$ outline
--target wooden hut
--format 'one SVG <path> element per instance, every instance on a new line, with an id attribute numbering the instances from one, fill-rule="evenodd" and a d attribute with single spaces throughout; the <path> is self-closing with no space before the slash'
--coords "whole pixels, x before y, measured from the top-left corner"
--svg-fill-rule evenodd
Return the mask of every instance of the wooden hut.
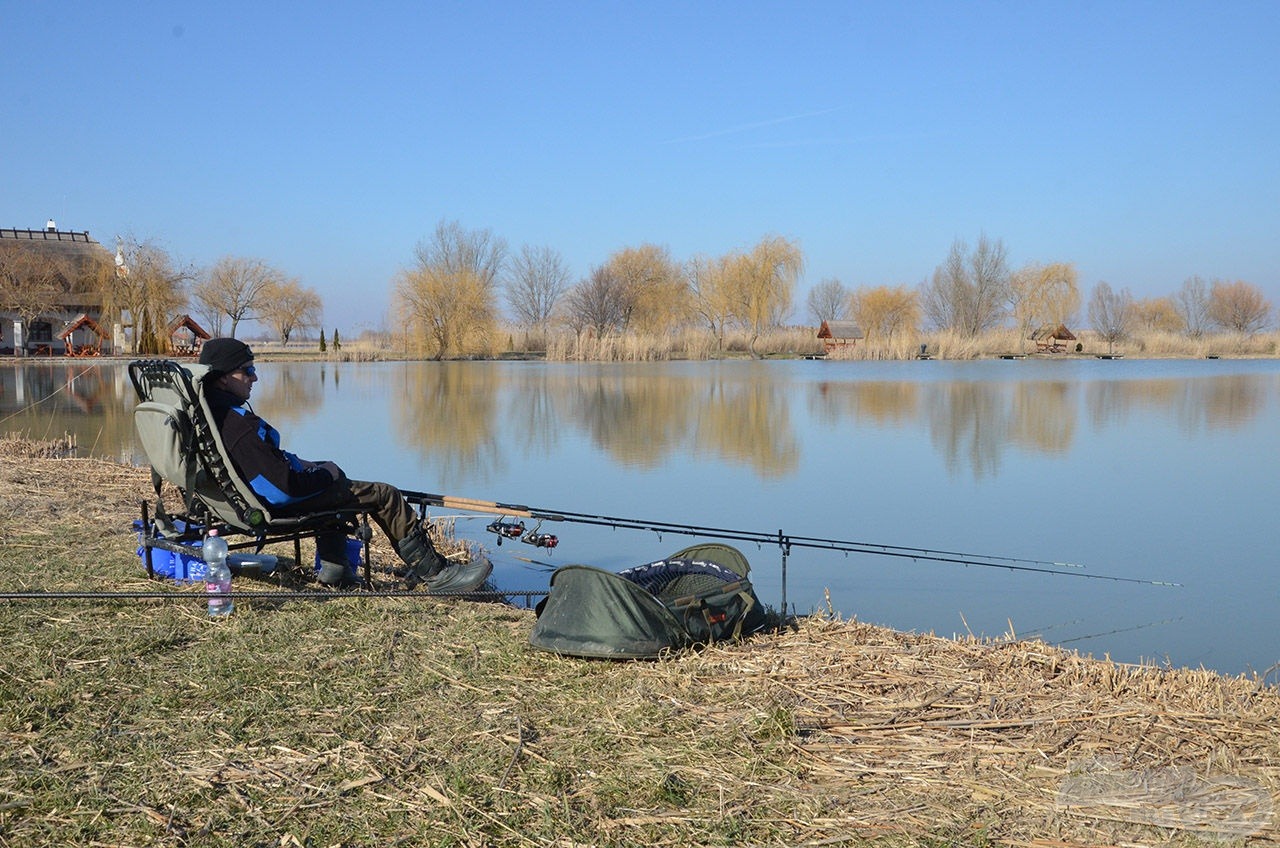
<path id="1" fill-rule="evenodd" d="M 182 314 L 168 325 L 168 336 L 174 355 L 197 355 L 203 341 L 210 339 L 211 335 L 187 314 Z"/>
<path id="2" fill-rule="evenodd" d="M 817 337 L 823 341 L 824 348 L 828 353 L 837 348 L 856 345 L 856 341 L 864 338 L 864 334 L 855 321 L 844 321 L 832 320 L 822 322 L 818 332 Z"/>
<path id="3" fill-rule="evenodd" d="M 1038 352 L 1060 353 L 1066 351 L 1067 347 L 1065 342 L 1076 341 L 1076 336 L 1062 323 L 1055 325 L 1045 325 L 1032 332 L 1030 339 L 1036 343 Z"/>
<path id="4" fill-rule="evenodd" d="M 81 313 L 71 321 L 65 327 L 56 337 L 64 343 L 64 353 L 68 356 L 80 357 L 85 356 L 100 356 L 103 342 L 106 337 L 105 333 L 94 320 L 85 313 Z M 77 332 L 82 342 L 77 344 Z"/>

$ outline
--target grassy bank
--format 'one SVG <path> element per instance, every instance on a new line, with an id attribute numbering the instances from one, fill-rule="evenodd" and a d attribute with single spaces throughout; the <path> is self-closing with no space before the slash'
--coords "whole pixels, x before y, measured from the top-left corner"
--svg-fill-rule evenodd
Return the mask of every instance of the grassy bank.
<path id="1" fill-rule="evenodd" d="M 526 645 L 533 614 L 496 604 L 346 594 L 322 601 L 242 601 L 229 620 L 209 621 L 197 591 L 171 588 L 174 601 L 0 600 L 0 845 L 348 846 L 397 845 L 1035 845 L 1280 843 L 1274 806 L 1280 785 L 1280 698 L 1268 681 L 1186 670 L 1122 667 L 1031 642 L 951 640 L 814 617 L 776 634 L 650 663 L 613 663 L 556 657 Z M 140 470 L 95 460 L 55 458 L 47 446 L 0 440 L 0 592 L 148 589 L 127 527 L 149 482 Z"/>

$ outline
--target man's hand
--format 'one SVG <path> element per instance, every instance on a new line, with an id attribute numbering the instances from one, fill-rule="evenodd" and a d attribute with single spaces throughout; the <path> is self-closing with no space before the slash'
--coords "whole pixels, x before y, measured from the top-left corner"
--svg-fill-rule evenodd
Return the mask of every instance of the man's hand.
<path id="1" fill-rule="evenodd" d="M 330 473 L 335 481 L 339 481 L 345 479 L 345 474 L 341 468 L 332 461 L 325 461 L 315 464 L 317 467 L 322 468 Z"/>

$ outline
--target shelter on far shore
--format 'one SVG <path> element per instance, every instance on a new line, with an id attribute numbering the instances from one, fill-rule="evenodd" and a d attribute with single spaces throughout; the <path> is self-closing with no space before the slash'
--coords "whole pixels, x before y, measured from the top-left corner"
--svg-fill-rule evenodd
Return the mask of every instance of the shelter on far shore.
<path id="1" fill-rule="evenodd" d="M 194 356 L 198 354 L 203 341 L 209 340 L 212 336 L 187 314 L 183 313 L 168 325 L 168 337 L 174 354 Z"/>
<path id="2" fill-rule="evenodd" d="M 68 356 L 80 357 L 85 356 L 96 356 L 101 354 L 102 345 L 107 335 L 94 320 L 85 313 L 81 313 L 68 323 L 66 327 L 58 333 L 57 338 L 64 343 L 64 353 Z M 77 343 L 76 338 L 81 338 L 82 343 Z"/>
<path id="3" fill-rule="evenodd" d="M 1064 343 L 1070 341 L 1074 342 L 1077 338 L 1064 324 L 1060 323 L 1056 326 L 1047 324 L 1032 332 L 1029 338 L 1036 343 L 1038 352 L 1060 353 L 1065 352 L 1067 348 Z"/>
<path id="4" fill-rule="evenodd" d="M 856 341 L 865 337 L 863 332 L 856 322 L 850 321 L 831 320 L 822 322 L 816 337 L 823 341 L 824 349 L 828 352 L 844 346 L 856 346 Z"/>

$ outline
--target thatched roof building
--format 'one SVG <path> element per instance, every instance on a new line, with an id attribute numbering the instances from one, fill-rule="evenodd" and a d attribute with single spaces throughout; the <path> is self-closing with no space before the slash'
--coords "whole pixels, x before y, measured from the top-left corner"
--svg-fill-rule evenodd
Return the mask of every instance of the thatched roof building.
<path id="1" fill-rule="evenodd" d="M 1055 326 L 1047 324 L 1032 332 L 1030 339 L 1034 341 L 1075 341 L 1077 337 L 1062 323 Z"/>
<path id="2" fill-rule="evenodd" d="M 818 338 L 823 340 L 824 346 L 827 350 L 839 346 L 856 344 L 856 341 L 865 337 L 863 332 L 855 321 L 832 320 L 830 321 L 823 321 L 817 334 Z"/>

